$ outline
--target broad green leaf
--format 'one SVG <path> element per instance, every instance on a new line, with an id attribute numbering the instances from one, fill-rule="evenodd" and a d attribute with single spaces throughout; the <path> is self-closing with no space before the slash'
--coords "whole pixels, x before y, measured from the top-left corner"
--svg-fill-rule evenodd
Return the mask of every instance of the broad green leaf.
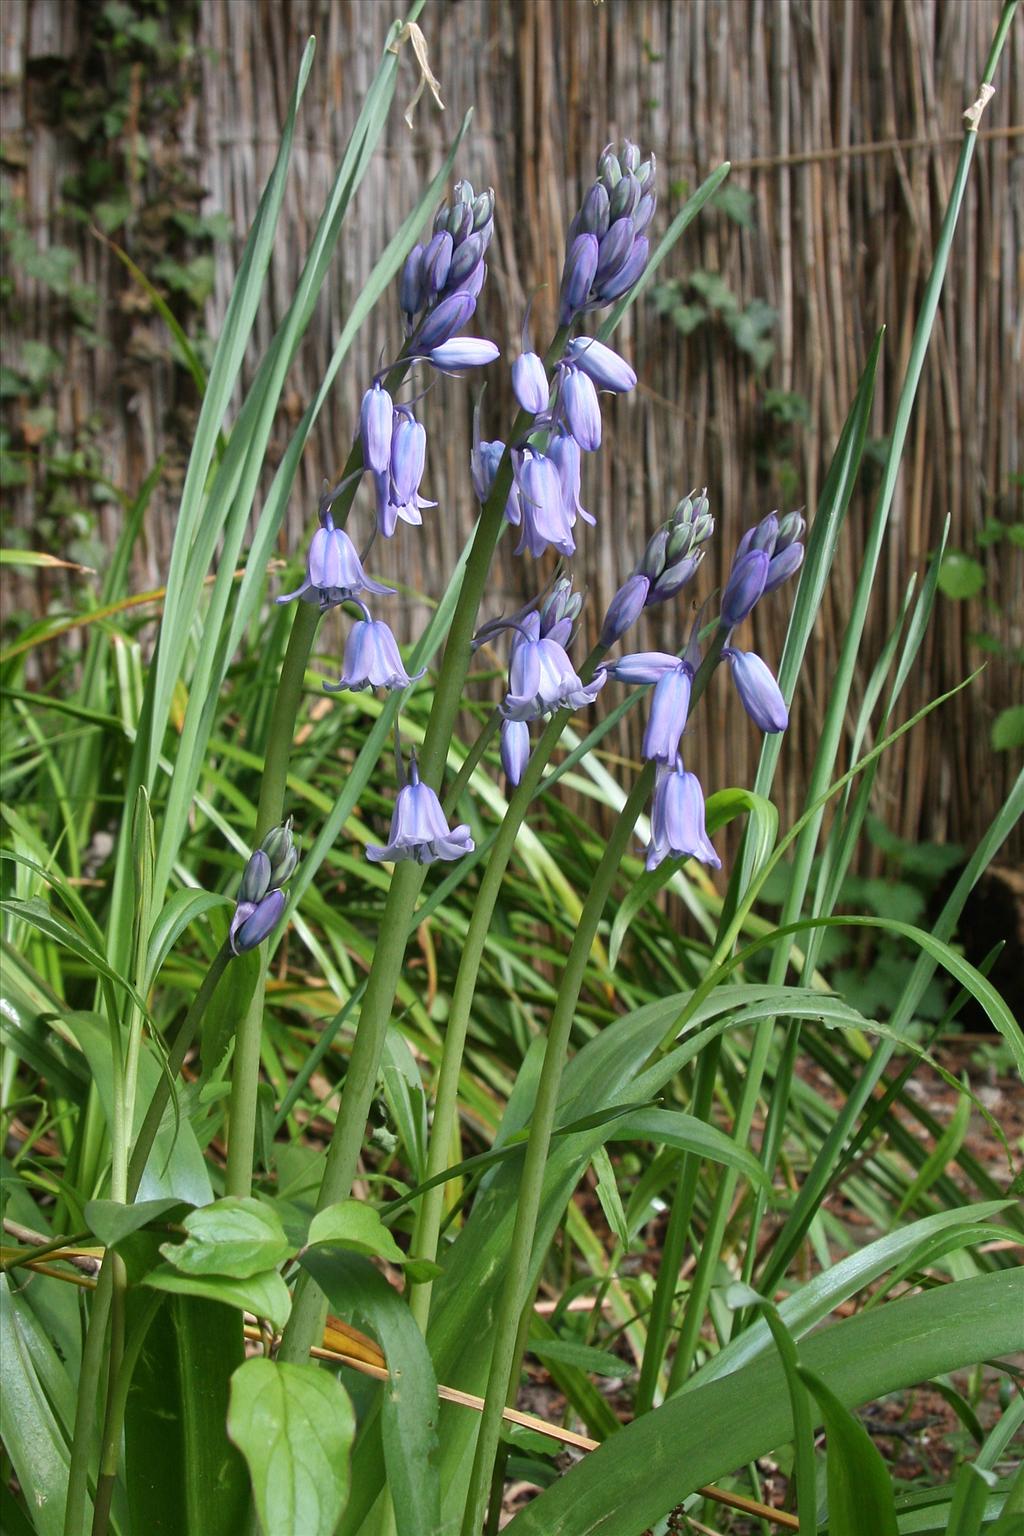
<path id="1" fill-rule="evenodd" d="M 349 1456 L 355 1432 L 355 1416 L 349 1398 L 338 1378 L 309 1364 L 283 1364 L 265 1359 L 249 1359 L 233 1373 L 227 1430 L 248 1464 L 263 1536 L 332 1536 L 349 1497 Z"/>
<path id="2" fill-rule="evenodd" d="M 892 1485 L 884 1461 L 861 1423 L 852 1415 L 813 1371 L 801 1367 L 799 1375 L 816 1400 L 827 1438 L 827 1471 L 828 1517 L 830 1536 L 862 1536 L 869 1531 L 875 1536 L 898 1536 Z"/>
<path id="3" fill-rule="evenodd" d="M 184 1243 L 162 1245 L 161 1252 L 178 1271 L 192 1275 L 214 1275 L 245 1279 L 273 1268 L 289 1256 L 292 1250 L 279 1219 L 272 1208 L 253 1197 L 240 1198 L 228 1196 L 191 1213 L 183 1221 L 187 1236 Z"/>
<path id="4" fill-rule="evenodd" d="M 0 1355 L 3 1361 L 2 1426 L 4 1444 L 33 1516 L 36 1536 L 61 1536 L 69 1466 L 68 1449 L 37 1373 L 25 1335 L 16 1315 L 7 1275 L 0 1276 Z"/>
<path id="5" fill-rule="evenodd" d="M 212 1302 L 191 1296 L 167 1297 L 148 1332 L 133 1375 L 125 1421 L 125 1478 L 133 1529 L 185 1536 L 236 1536 L 245 1529 L 249 1500 L 249 1481 L 243 1459 L 227 1437 L 226 1424 L 230 1375 L 245 1360 L 241 1314 L 233 1318 Z"/>
<path id="6" fill-rule="evenodd" d="M 783 1369 L 775 1358 L 762 1359 L 706 1386 L 676 1395 L 608 1440 L 516 1516 L 507 1529 L 516 1536 L 630 1536 L 655 1523 L 697 1487 L 708 1484 L 791 1439 L 793 1428 Z M 1020 1346 L 1020 1315 L 1024 1302 L 1024 1272 L 1005 1271 L 959 1282 L 888 1304 L 875 1312 L 842 1321 L 801 1343 L 803 1365 L 829 1384 L 832 1394 L 847 1409 L 943 1372 L 1015 1351 Z"/>
<path id="7" fill-rule="evenodd" d="M 436 1464 L 438 1407 L 436 1378 L 426 1344 L 408 1306 L 367 1259 L 343 1252 L 318 1250 L 304 1255 L 302 1261 L 340 1314 L 377 1337 L 388 1363 L 389 1379 L 380 1397 L 380 1435 L 398 1536 L 419 1536 L 441 1530 L 439 1478 Z M 359 1477 L 359 1455 L 374 1454 L 376 1431 L 360 1433 L 360 1447 L 352 1467 L 352 1504 L 345 1522 L 346 1531 L 359 1521 L 360 1511 L 370 1509 L 377 1492 L 370 1480 Z"/>
<path id="8" fill-rule="evenodd" d="M 587 1373 L 608 1377 L 622 1377 L 630 1374 L 633 1368 L 630 1363 L 619 1358 L 610 1352 L 599 1348 L 579 1344 L 569 1340 L 556 1339 L 552 1340 L 531 1340 L 529 1350 L 544 1362 L 549 1360 L 574 1367 Z"/>
<path id="9" fill-rule="evenodd" d="M 354 1252 L 379 1257 L 396 1264 L 403 1264 L 405 1255 L 381 1220 L 376 1210 L 360 1201 L 350 1199 L 340 1202 L 317 1213 L 311 1222 L 306 1245 L 307 1249 L 335 1245 Z"/>
<path id="10" fill-rule="evenodd" d="M 85 1216 L 89 1229 L 105 1247 L 115 1247 L 120 1241 L 148 1223 L 156 1220 L 172 1211 L 185 1212 L 182 1202 L 172 1197 L 166 1197 L 161 1199 L 139 1202 L 130 1206 L 109 1199 L 99 1199 L 88 1202 L 85 1207 Z"/>
<path id="11" fill-rule="evenodd" d="M 681 1111 L 648 1108 L 630 1112 L 612 1125 L 607 1139 L 611 1141 L 642 1139 L 660 1143 L 735 1168 L 756 1186 L 764 1185 L 766 1181 L 765 1171 L 757 1159 L 747 1150 L 715 1127 Z"/>
<path id="12" fill-rule="evenodd" d="M 283 1329 L 291 1310 L 291 1298 L 284 1280 L 276 1270 L 270 1270 L 241 1279 L 216 1275 L 197 1276 L 180 1273 L 168 1264 L 152 1269 L 142 1282 L 153 1289 L 177 1295 L 201 1297 L 243 1310 L 248 1310 L 268 1320 L 278 1329 Z"/>

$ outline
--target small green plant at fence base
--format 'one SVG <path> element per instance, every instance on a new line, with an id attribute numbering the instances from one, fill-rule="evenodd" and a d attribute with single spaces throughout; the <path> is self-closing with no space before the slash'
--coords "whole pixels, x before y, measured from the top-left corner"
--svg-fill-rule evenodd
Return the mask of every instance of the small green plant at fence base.
<path id="1" fill-rule="evenodd" d="M 950 694 L 905 719 L 899 704 L 942 585 L 942 549 L 878 659 L 860 653 L 907 431 L 975 143 L 967 131 L 881 466 L 881 479 L 801 814 L 785 828 L 771 797 L 803 668 L 864 454 L 882 338 L 874 339 L 816 507 L 764 513 L 724 552 L 707 492 L 683 487 L 622 560 L 619 587 L 583 656 L 584 601 L 568 571 L 601 507 L 590 470 L 607 431 L 601 395 L 631 395 L 639 382 L 615 329 L 711 199 L 743 223 L 750 203 L 723 195 L 727 165 L 696 189 L 658 236 L 656 158 L 627 139 L 608 145 L 568 227 L 553 336 L 535 348 L 527 326 L 510 370 L 515 416 L 493 426 L 477 380 L 504 363 L 494 342 L 471 333 L 503 210 L 492 192 L 450 179 L 469 120 L 378 258 L 268 487 L 261 479 L 284 385 L 390 111 L 405 42 L 429 78 L 418 6 L 390 31 L 287 310 L 246 390 L 238 386 L 280 220 L 300 104 L 314 61 L 310 40 L 204 385 L 153 642 L 128 586 L 153 479 L 130 501 L 79 648 L 33 689 L 26 659 L 67 631 L 30 627 L 5 651 L 2 1043 L 3 1215 L 4 1529 L 59 1536 L 173 1529 L 187 1536 L 486 1533 L 635 1536 L 639 1530 L 773 1528 L 810 1532 L 1011 1531 L 1024 1497 L 1012 1450 L 1024 1416 L 1017 1380 L 1001 1402 L 987 1374 L 1020 1345 L 1019 1173 L 1007 1134 L 992 1164 L 968 1137 L 978 1096 L 943 1068 L 956 1105 L 944 1126 L 906 1090 L 944 979 L 981 1008 L 1020 1075 L 1024 1036 L 996 986 L 951 941 L 969 893 L 1024 812 L 1024 777 L 970 855 L 897 843 L 869 816 L 878 761 Z M 416 642 L 402 649 L 386 617 L 395 594 L 375 573 L 379 540 L 412 540 L 431 517 L 430 462 L 470 390 L 478 396 L 466 491 L 478 508 L 472 533 Z M 358 331 L 379 301 L 390 302 L 392 348 L 362 390 L 348 461 L 324 490 L 288 581 L 270 563 L 305 443 Z M 931 1383 L 969 1437 L 941 1475 L 903 1488 L 867 1427 L 866 1404 Z M 707 685 L 718 668 L 763 743 L 752 785 L 702 785 L 692 769 L 694 736 L 718 726 Z M 167 47 L 162 6 L 103 8 L 115 54 Z M 694 290 L 763 368 L 772 329 L 703 277 Z M 762 658 L 744 628 L 763 601 L 792 609 L 783 654 Z M 516 613 L 495 611 L 495 572 L 527 560 L 536 595 Z M 635 707 L 644 713 L 641 763 L 610 768 L 607 735 Z M 675 619 L 672 651 L 630 650 L 635 623 L 653 606 Z M 859 880 L 852 859 L 865 832 L 889 858 L 896 880 Z M 870 987 L 840 962 L 871 947 L 885 984 Z M 210 270 L 193 264 L 166 281 L 198 302 Z M 30 352 L 17 387 L 42 388 L 51 361 Z M 765 409 L 795 426 L 801 402 L 778 394 Z M 734 822 L 743 838 L 724 870 L 722 829 Z M 1009 6 L 985 68 L 992 79 L 1013 11 Z M 536 1497 L 508 1508 L 521 1478 Z"/>

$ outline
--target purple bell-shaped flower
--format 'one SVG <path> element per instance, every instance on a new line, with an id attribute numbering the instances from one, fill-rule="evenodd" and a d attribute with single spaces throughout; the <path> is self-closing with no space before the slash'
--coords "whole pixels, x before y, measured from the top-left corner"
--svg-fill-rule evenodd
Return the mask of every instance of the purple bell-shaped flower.
<path id="1" fill-rule="evenodd" d="M 474 843 L 467 825 L 462 824 L 450 829 L 435 790 L 420 781 L 417 765 L 414 758 L 411 764 L 409 781 L 398 793 L 391 824 L 388 843 L 384 845 L 369 845 L 366 850 L 367 857 L 374 862 L 396 862 L 411 860 L 426 865 L 439 861 L 453 861 L 474 850 Z"/>

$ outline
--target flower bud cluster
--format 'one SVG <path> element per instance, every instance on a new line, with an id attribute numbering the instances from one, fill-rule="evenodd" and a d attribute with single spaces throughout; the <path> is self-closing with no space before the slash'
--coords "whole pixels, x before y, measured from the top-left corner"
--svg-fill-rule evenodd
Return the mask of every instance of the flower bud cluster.
<path id="1" fill-rule="evenodd" d="M 493 236 L 495 199 L 492 189 L 477 195 L 470 181 L 462 180 L 455 185 L 451 204 L 443 203 L 435 214 L 432 236 L 427 242 L 415 245 L 406 260 L 400 279 L 399 300 L 407 335 L 412 335 L 420 318 L 428 311 L 438 308 L 457 295 L 465 295 L 475 303 L 486 277 L 485 254 Z"/>
<path id="2" fill-rule="evenodd" d="M 285 905 L 283 887 L 294 872 L 298 862 L 298 852 L 293 841 L 290 819 L 269 832 L 258 849 L 252 853 L 244 869 L 229 933 L 230 948 L 236 956 L 255 948 L 267 938 L 280 921 Z"/>
<path id="3" fill-rule="evenodd" d="M 636 569 L 612 599 L 602 627 L 600 644 L 609 647 L 625 634 L 643 610 L 676 596 L 694 576 L 704 557 L 703 545 L 714 533 L 714 521 L 709 512 L 709 504 L 705 488 L 698 496 L 694 491 L 678 503 L 672 517 L 660 526 L 652 536 Z"/>
<path id="4" fill-rule="evenodd" d="M 688 723 L 693 683 L 702 660 L 699 615 L 683 656 L 662 652 L 632 653 L 607 664 L 608 676 L 629 684 L 654 686 L 642 748 L 643 757 L 657 765 L 647 866 L 651 870 L 667 857 L 691 857 L 717 868 L 721 864 L 706 834 L 703 794 L 698 779 L 685 769 L 681 754 L 682 737 Z M 645 608 L 677 594 L 695 573 L 714 528 L 706 492 L 684 497 L 669 520 L 653 534 L 636 569 L 612 599 L 602 627 L 601 644 L 607 648 L 622 637 Z M 780 518 L 773 512 L 741 539 L 723 597 L 719 625 L 727 631 L 747 617 L 761 597 L 781 584 L 801 566 L 805 520 L 796 512 Z M 774 676 L 759 655 L 725 644 L 719 656 L 728 662 L 743 708 L 764 733 L 779 733 L 788 727 L 788 708 Z"/>
<path id="5" fill-rule="evenodd" d="M 559 296 L 559 325 L 568 325 L 583 311 L 607 305 L 627 292 L 641 276 L 648 262 L 649 246 L 645 232 L 654 215 L 657 200 L 655 186 L 656 166 L 654 156 L 642 162 L 637 146 L 626 139 L 619 148 L 608 144 L 599 159 L 597 176 L 570 226 Z"/>

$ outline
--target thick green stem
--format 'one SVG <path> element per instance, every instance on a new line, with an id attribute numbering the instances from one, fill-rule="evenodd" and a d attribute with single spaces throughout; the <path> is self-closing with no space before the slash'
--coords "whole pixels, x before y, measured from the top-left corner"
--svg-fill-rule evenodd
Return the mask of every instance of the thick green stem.
<path id="1" fill-rule="evenodd" d="M 117 1385 L 124 1362 L 125 1326 L 127 1299 L 127 1278 L 123 1259 L 116 1253 L 111 1256 L 110 1265 L 111 1278 L 110 1339 L 107 1367 L 107 1393 L 97 1489 L 93 1515 L 92 1536 L 104 1536 L 108 1526 L 112 1494 L 116 1477 L 120 1448 L 120 1425 L 116 1407 Z"/>
<path id="2" fill-rule="evenodd" d="M 493 1464 L 499 1441 L 502 1409 L 518 1366 L 517 1348 L 524 1307 L 528 1300 L 533 1243 L 568 1044 L 592 946 L 606 904 L 637 819 L 653 788 L 656 764 L 648 763 L 640 774 L 616 822 L 588 894 L 564 968 L 552 1017 L 531 1120 L 503 1289 L 495 1325 L 495 1340 L 462 1529 L 462 1536 L 475 1536 L 483 1524 Z M 725 641 L 724 632 L 718 629 L 693 682 L 690 704 L 692 712 L 720 658 Z"/>
<path id="3" fill-rule="evenodd" d="M 437 1084 L 425 1179 L 435 1178 L 447 1169 L 457 1125 L 458 1085 L 478 975 L 502 881 L 520 829 L 552 753 L 572 713 L 568 710 L 561 710 L 549 722 L 510 801 L 486 865 L 464 942 L 447 1024 Z M 435 1260 L 444 1205 L 444 1186 L 440 1184 L 426 1192 L 419 1207 L 411 1250 L 416 1257 Z M 410 1307 L 422 1331 L 426 1329 L 432 1286 L 426 1281 L 414 1288 Z M 597 649 L 587 660 L 580 674 L 584 681 L 591 679 L 604 649 Z"/>
<path id="4" fill-rule="evenodd" d="M 318 1210 L 344 1199 L 350 1194 L 356 1171 L 416 901 L 426 871 L 419 864 L 408 862 L 396 866 L 382 920 L 320 1191 Z M 504 524 L 504 510 L 512 480 L 511 456 L 506 450 L 476 529 L 449 633 L 419 764 L 422 780 L 436 788 L 440 785 L 472 655 L 472 638 L 493 555 Z M 297 1281 L 292 1312 L 284 1333 L 279 1358 L 293 1362 L 305 1359 L 321 1330 L 327 1302 L 305 1271 Z M 513 426 L 509 441 L 517 442 L 529 428 L 532 418 L 520 411 Z M 549 364 L 561 357 L 568 331 L 559 330 L 548 352 Z"/>
<path id="5" fill-rule="evenodd" d="M 565 966 L 552 1018 L 532 1117 L 517 1201 L 516 1218 L 495 1327 L 495 1340 L 462 1530 L 463 1536 L 475 1536 L 482 1526 L 505 1402 L 516 1363 L 516 1346 L 522 1313 L 528 1294 L 533 1242 L 567 1048 L 586 969 L 598 925 L 636 821 L 650 793 L 654 779 L 654 766 L 649 763 L 639 776 L 616 823 L 591 886 Z"/>
<path id="6" fill-rule="evenodd" d="M 78 1380 L 74 1433 L 72 1442 L 63 1536 L 83 1536 L 86 1524 L 88 1496 L 88 1475 L 105 1349 L 106 1333 L 112 1298 L 113 1253 L 108 1253 L 104 1260 L 92 1300 Z"/>

